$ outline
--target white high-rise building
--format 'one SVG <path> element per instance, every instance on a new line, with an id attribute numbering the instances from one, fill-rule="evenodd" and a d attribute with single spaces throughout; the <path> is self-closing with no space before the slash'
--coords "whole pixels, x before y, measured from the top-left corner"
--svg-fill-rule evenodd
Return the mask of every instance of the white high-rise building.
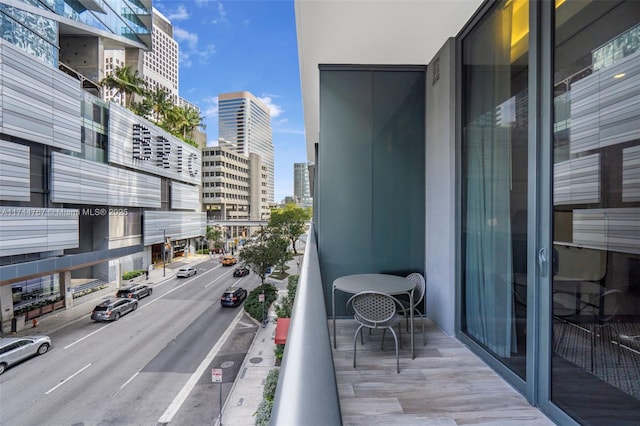
<path id="1" fill-rule="evenodd" d="M 218 130 L 220 138 L 234 145 L 239 153 L 249 157 L 250 152 L 260 155 L 267 172 L 265 187 L 261 189 L 261 202 L 266 205 L 274 202 L 274 147 L 272 141 L 272 133 L 269 108 L 262 102 L 249 92 L 243 91 L 223 94 L 219 94 Z"/>
<path id="2" fill-rule="evenodd" d="M 143 74 L 149 90 L 153 90 L 157 87 L 166 89 L 169 93 L 174 104 L 178 103 L 178 44 L 173 37 L 173 27 L 170 21 L 154 8 L 153 12 L 152 43 L 153 49 L 144 53 L 144 70 Z"/>

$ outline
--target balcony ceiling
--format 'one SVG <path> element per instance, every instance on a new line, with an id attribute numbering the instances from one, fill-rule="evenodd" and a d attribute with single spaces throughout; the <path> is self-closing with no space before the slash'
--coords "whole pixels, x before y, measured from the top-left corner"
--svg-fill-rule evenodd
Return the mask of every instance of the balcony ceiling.
<path id="1" fill-rule="evenodd" d="M 427 65 L 449 37 L 454 37 L 479 7 L 483 0 L 360 0 L 340 1 L 334 0 L 295 0 L 295 8 L 299 62 L 304 114 L 308 162 L 314 162 L 314 144 L 318 142 L 319 120 L 319 64 L 364 64 L 387 65 L 396 64 Z"/>

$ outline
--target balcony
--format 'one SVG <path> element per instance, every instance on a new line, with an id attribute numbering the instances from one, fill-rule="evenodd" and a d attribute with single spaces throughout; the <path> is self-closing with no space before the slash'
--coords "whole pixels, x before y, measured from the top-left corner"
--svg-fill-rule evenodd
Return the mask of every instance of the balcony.
<path id="1" fill-rule="evenodd" d="M 399 375 L 395 370 L 395 353 L 392 337 L 387 334 L 385 351 L 380 350 L 380 332 L 366 333 L 364 346 L 358 342 L 357 368 L 353 369 L 353 337 L 357 327 L 353 320 L 340 318 L 337 322 L 337 349 L 332 350 L 318 261 L 317 248 L 312 228 L 309 234 L 271 418 L 271 425 L 333 425 L 448 424 L 553 425 L 553 423 L 457 339 L 447 335 L 426 318 L 427 345 L 423 347 L 420 320 L 416 318 L 416 359 L 410 359 L 410 334 L 403 332 Z"/>

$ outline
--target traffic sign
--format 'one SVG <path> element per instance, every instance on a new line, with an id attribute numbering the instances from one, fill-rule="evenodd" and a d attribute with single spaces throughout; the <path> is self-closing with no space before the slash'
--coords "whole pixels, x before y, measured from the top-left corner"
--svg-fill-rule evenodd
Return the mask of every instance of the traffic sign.
<path id="1" fill-rule="evenodd" d="M 222 369 L 218 369 L 213 369 L 211 370 L 212 378 L 212 382 L 216 383 L 217 382 L 222 382 Z"/>

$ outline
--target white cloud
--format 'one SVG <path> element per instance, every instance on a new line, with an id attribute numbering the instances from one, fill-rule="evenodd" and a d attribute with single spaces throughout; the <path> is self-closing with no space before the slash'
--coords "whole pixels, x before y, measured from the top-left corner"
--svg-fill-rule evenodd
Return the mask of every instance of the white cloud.
<path id="1" fill-rule="evenodd" d="M 180 66 L 185 68 L 189 68 L 192 66 L 192 62 L 189 54 L 184 52 L 185 51 L 179 51 L 179 62 Z"/>
<path id="2" fill-rule="evenodd" d="M 190 16 L 187 10 L 184 5 L 179 5 L 176 11 L 173 12 L 168 14 L 167 17 L 170 21 L 180 21 L 184 20 L 189 19 Z"/>
<path id="3" fill-rule="evenodd" d="M 202 102 L 205 106 L 203 113 L 204 116 L 208 118 L 213 118 L 217 117 L 218 113 L 218 97 L 216 96 L 214 97 L 205 98 Z"/>
<path id="4" fill-rule="evenodd" d="M 196 54 L 200 57 L 201 61 L 206 63 L 207 60 L 216 53 L 216 46 L 213 44 L 208 44 L 203 48 L 196 52 L 193 53 Z"/>
<path id="5" fill-rule="evenodd" d="M 217 12 L 218 12 L 218 16 L 213 19 L 212 23 L 215 24 L 227 22 L 226 13 L 226 11 L 223 4 L 222 3 L 218 3 Z"/>
<path id="6" fill-rule="evenodd" d="M 266 105 L 269 109 L 271 118 L 275 118 L 277 117 L 284 112 L 284 109 L 280 106 L 273 103 L 272 98 L 273 95 L 269 95 L 262 97 L 257 98 Z"/>
<path id="7" fill-rule="evenodd" d="M 190 49 L 196 49 L 198 40 L 198 35 L 190 32 L 179 27 L 174 27 L 174 37 L 179 43 L 184 42 L 187 44 Z"/>

